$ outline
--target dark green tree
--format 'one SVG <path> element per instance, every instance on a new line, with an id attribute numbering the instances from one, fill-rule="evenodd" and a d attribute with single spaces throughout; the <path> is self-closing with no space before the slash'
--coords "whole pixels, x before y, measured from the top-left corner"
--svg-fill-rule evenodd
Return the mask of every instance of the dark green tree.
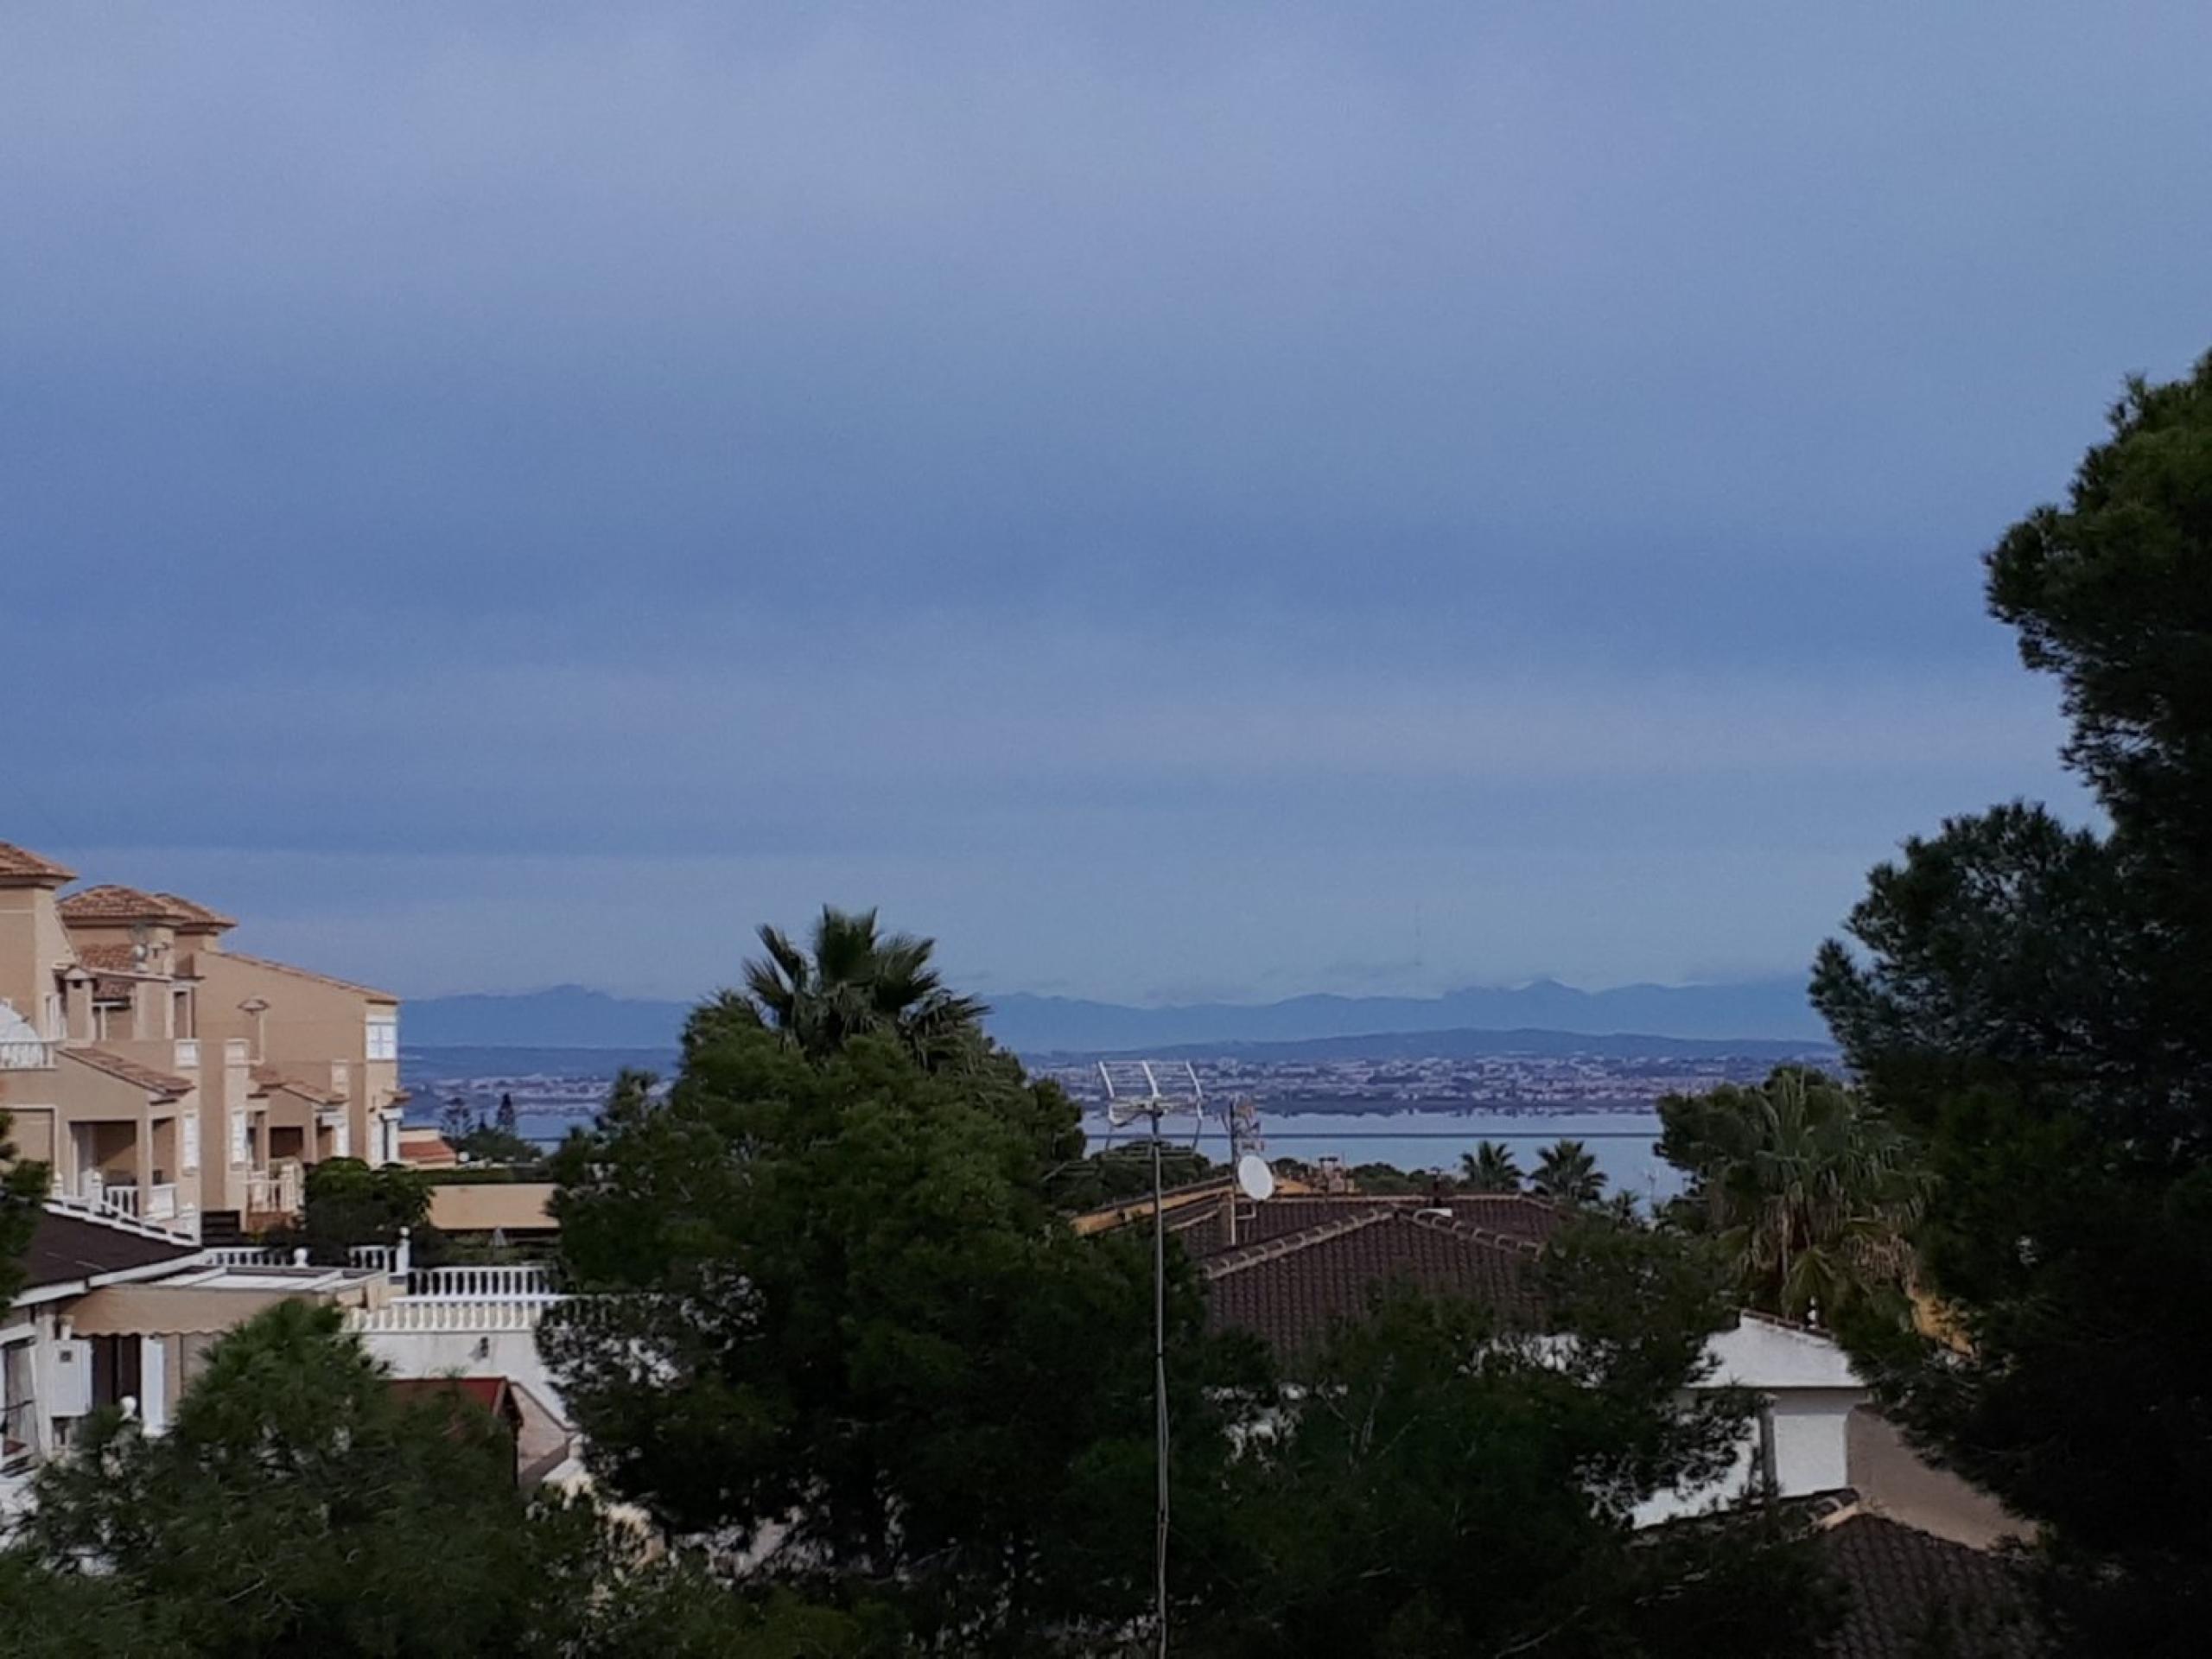
<path id="1" fill-rule="evenodd" d="M 892 1618 L 927 1650 L 1028 1655 L 1077 1647 L 1141 1615 L 1149 1584 L 1153 1457 L 1150 1252 L 1137 1236 L 1077 1236 L 1058 1215 L 1045 1153 L 1074 1116 L 1063 1095 L 1006 1068 L 930 1072 L 892 1035 L 855 1035 L 818 1060 L 765 1026 L 739 1021 L 694 1031 L 680 1077 L 660 1103 L 629 1079 L 592 1131 L 574 1135 L 556 1157 L 563 1256 L 578 1282 L 616 1294 L 576 1298 L 545 1324 L 540 1339 L 605 1484 L 675 1531 L 760 1555 L 754 1580 Z M 1202 1388 L 1210 1358 L 1197 1287 L 1179 1258 L 1172 1294 L 1179 1464 L 1194 1535 L 1203 1534 L 1226 1401 Z"/>
<path id="2" fill-rule="evenodd" d="M 358 1158 L 334 1158 L 309 1166 L 305 1179 L 302 1218 L 296 1227 L 271 1230 L 268 1241 L 281 1249 L 306 1248 L 312 1262 L 346 1266 L 354 1245 L 397 1245 L 402 1228 L 409 1231 L 413 1259 L 420 1266 L 434 1265 L 447 1254 L 444 1236 L 429 1224 L 431 1184 L 424 1173 L 400 1164 L 372 1167 Z"/>
<path id="3" fill-rule="evenodd" d="M 1581 1141 L 1564 1139 L 1540 1151 L 1537 1165 L 1529 1180 L 1530 1191 L 1568 1205 L 1594 1205 L 1602 1195 L 1606 1182 L 1604 1174 L 1597 1169 L 1593 1154 Z"/>
<path id="4" fill-rule="evenodd" d="M 1484 1140 L 1471 1153 L 1462 1155 L 1460 1183 L 1465 1189 L 1479 1193 L 1513 1193 L 1520 1191 L 1525 1178 L 1511 1149 L 1505 1143 Z"/>
<path id="5" fill-rule="evenodd" d="M 1924 1179 L 1903 1137 L 1853 1091 L 1815 1071 L 1782 1066 L 1757 1088 L 1726 1084 L 1702 1093 L 1669 1095 L 1660 1099 L 1660 1154 L 1686 1174 L 1686 1190 L 1665 1209 L 1670 1224 L 1715 1238 L 1732 1264 L 1745 1304 L 1791 1319 L 1849 1317 L 1862 1309 L 1897 1322 L 1907 1316 L 1912 1263 L 1905 1234 L 1918 1213 Z"/>
<path id="6" fill-rule="evenodd" d="M 874 910 L 850 913 L 825 906 L 812 931 L 810 950 L 801 948 L 779 929 L 765 925 L 758 931 L 766 955 L 744 964 L 744 991 L 724 991 L 693 1015 L 692 1031 L 709 1034 L 734 1023 L 772 1029 L 813 1059 L 823 1059 L 856 1035 L 888 1036 L 929 1070 L 975 1064 L 990 1051 L 980 1024 L 988 1009 L 979 1000 L 950 991 L 930 963 L 935 942 L 906 933 L 881 933 Z"/>
<path id="7" fill-rule="evenodd" d="M 16 1162 L 16 1148 L 7 1141 L 10 1118 L 4 1108 L 0 1108 L 0 1311 L 7 1308 L 22 1284 L 21 1261 L 29 1245 L 50 1184 L 48 1166 L 41 1162 Z"/>
<path id="8" fill-rule="evenodd" d="M 1730 1318 L 1724 1277 L 1685 1240 L 1591 1222 L 1564 1237 L 1547 1268 L 1549 1336 L 1510 1329 L 1483 1308 L 1396 1294 L 1382 1295 L 1369 1319 L 1340 1326 L 1240 1472 L 1236 1590 L 1200 1612 L 1179 1650 L 1223 1659 L 1411 1659 L 1521 1654 L 1633 1659 L 1646 1656 L 1797 1655 L 1812 1650 L 1832 1610 L 1808 1544 L 1751 1509 L 1681 1529 L 1635 1531 L 1636 1508 L 1662 1490 L 1721 1480 L 1749 1422 L 1751 1402 L 1724 1391 L 1684 1395 L 1702 1374 L 1705 1338 Z"/>
<path id="9" fill-rule="evenodd" d="M 0 1651 L 61 1654 L 380 1655 L 766 1653 L 712 1635 L 718 1625 L 742 1628 L 745 1613 L 687 1557 L 664 1555 L 584 1503 L 554 1497 L 536 1504 L 515 1489 L 512 1446 L 504 1425 L 459 1395 L 405 1401 L 340 1326 L 338 1310 L 285 1301 L 219 1342 L 164 1436 L 150 1437 L 112 1411 L 94 1417 L 68 1455 L 41 1470 L 17 1539 L 0 1561 Z"/>
<path id="10" fill-rule="evenodd" d="M 2212 356 L 2183 382 L 2132 382 L 2112 415 L 2112 435 L 2083 460 L 2066 504 L 2039 508 L 2007 533 L 1986 560 L 1992 610 L 2018 629 L 2026 665 L 2057 677 L 2072 729 L 2065 756 L 2094 791 L 2110 830 L 2073 830 L 2023 803 L 1954 820 L 1877 870 L 1847 926 L 1857 949 L 1831 942 L 1816 963 L 1813 994 L 1876 1104 L 1920 1141 L 1935 1183 L 1916 1239 L 1927 1284 L 1945 1306 L 1947 1342 L 1871 1332 L 1860 1350 L 1891 1407 L 1923 1445 L 2047 1529 L 2047 1586 L 2067 1641 L 2081 1653 L 2193 1653 L 2212 1602 L 2212 1523 L 2202 1498 L 2212 1469 Z"/>

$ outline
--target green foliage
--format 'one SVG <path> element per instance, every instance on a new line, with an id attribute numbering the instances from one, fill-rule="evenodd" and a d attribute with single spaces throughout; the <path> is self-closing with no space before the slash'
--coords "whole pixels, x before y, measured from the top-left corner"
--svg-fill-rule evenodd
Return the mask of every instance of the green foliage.
<path id="1" fill-rule="evenodd" d="M 1482 1309 L 1402 1295 L 1382 1297 L 1369 1320 L 1341 1326 L 1239 1475 L 1235 1590 L 1198 1609 L 1179 1650 L 1224 1659 L 1340 1659 L 1526 1652 L 1569 1656 L 1798 1654 L 1810 1649 L 1829 1610 L 1806 1543 L 1781 1537 L 1754 1511 L 1693 1529 L 1632 1533 L 1633 1508 L 1666 1486 L 1706 1484 L 1724 1475 L 1748 1421 L 1749 1401 L 1723 1393 L 1684 1404 L 1683 1388 L 1700 1376 L 1705 1338 L 1728 1317 L 1719 1275 L 1685 1241 L 1592 1223 L 1564 1239 L 1547 1273 L 1560 1326 L 1575 1333 L 1566 1349 L 1499 1329 Z"/>
<path id="2" fill-rule="evenodd" d="M 1462 1154 L 1460 1185 L 1465 1189 L 1478 1193 L 1513 1193 L 1520 1192 L 1525 1178 L 1510 1146 L 1484 1139 L 1472 1153 Z"/>
<path id="3" fill-rule="evenodd" d="M 1859 1334 L 1859 1354 L 1891 1408 L 1925 1445 L 2048 1529 L 2048 1589 L 2069 1642 L 2081 1652 L 2194 1652 L 2212 1579 L 2212 1527 L 2202 1503 L 2212 1467 L 2212 357 L 2187 380 L 2162 387 L 2133 381 L 2113 415 L 2112 439 L 2084 458 L 2066 505 L 2040 508 L 2007 533 L 1987 561 L 1992 609 L 2018 628 L 2024 661 L 2059 677 L 2073 733 L 2065 752 L 2110 817 L 2110 834 L 2070 830 L 2025 804 L 1954 820 L 1877 870 L 1847 926 L 1860 950 L 1829 944 L 1816 965 L 1813 993 L 1875 1103 L 1925 1147 L 1934 1186 L 1915 1243 L 1960 1345 L 1878 1330 Z"/>
<path id="4" fill-rule="evenodd" d="M 1138 1140 L 1096 1152 L 1048 1169 L 1044 1174 L 1047 1190 L 1057 1207 L 1071 1214 L 1149 1195 L 1153 1186 L 1149 1141 Z M 1188 1145 L 1164 1145 L 1161 1149 L 1161 1182 L 1168 1190 L 1224 1174 L 1224 1168 Z"/>
<path id="5" fill-rule="evenodd" d="M 1815 1071 L 1782 1066 L 1755 1089 L 1726 1084 L 1705 1093 L 1669 1095 L 1659 1101 L 1661 1154 L 1687 1176 L 1686 1191 L 1666 1208 L 1670 1224 L 1714 1237 L 1727 1254 L 1745 1305 L 1792 1319 L 1873 1316 L 1900 1323 L 1908 1317 L 1911 1255 L 1904 1236 L 1919 1212 L 1925 1180 L 1902 1137 L 1854 1092 Z"/>
<path id="6" fill-rule="evenodd" d="M 1074 1117 L 1064 1095 L 1006 1066 L 931 1072 L 890 1037 L 855 1037 L 817 1061 L 773 1032 L 738 1020 L 709 1031 L 697 1021 L 681 1077 L 662 1103 L 626 1079 L 592 1131 L 574 1135 L 556 1157 L 564 1257 L 579 1283 L 642 1294 L 577 1299 L 546 1323 L 540 1338 L 603 1481 L 677 1531 L 766 1553 L 760 1580 L 898 1621 L 918 1641 L 966 1653 L 1037 1653 L 1122 1624 L 1141 1608 L 1148 1580 L 1152 1452 L 1149 1252 L 1135 1235 L 1080 1239 L 1060 1221 L 1046 1179 Z M 1193 1490 L 1226 1444 L 1212 1424 L 1225 1404 L 1200 1388 L 1211 1357 L 1197 1286 L 1179 1269 L 1170 1295 L 1177 1414 Z"/>
<path id="7" fill-rule="evenodd" d="M 512 1447 L 505 1427 L 464 1398 L 404 1401 L 340 1325 L 337 1310 L 285 1301 L 219 1342 L 165 1435 L 152 1439 L 111 1411 L 91 1420 L 70 1455 L 41 1469 L 19 1539 L 0 1561 L 0 1644 L 7 1652 L 368 1656 L 668 1652 L 662 1632 L 710 1630 L 709 1616 L 728 1617 L 728 1600 L 683 1556 L 654 1556 L 642 1539 L 577 1501 L 531 1503 L 514 1490 Z M 766 1651 L 702 1641 L 683 1652 Z"/>
<path id="8" fill-rule="evenodd" d="M 16 1163 L 16 1149 L 8 1141 L 9 1113 L 0 1109 L 0 1310 L 4 1310 L 13 1300 L 22 1282 L 21 1261 L 29 1245 L 50 1184 L 49 1167 L 41 1162 Z"/>
<path id="9" fill-rule="evenodd" d="M 267 1241 L 282 1249 L 306 1248 L 312 1262 L 345 1266 L 352 1246 L 371 1244 L 396 1245 L 401 1228 L 409 1230 L 412 1257 L 417 1266 L 434 1266 L 444 1256 L 444 1237 L 428 1223 L 432 1181 L 425 1173 L 398 1164 L 373 1167 L 359 1159 L 327 1159 L 308 1167 L 306 1175 L 302 1219 L 297 1226 L 271 1230 Z"/>
<path id="10" fill-rule="evenodd" d="M 751 1026 L 772 1030 L 813 1060 L 824 1059 L 857 1036 L 877 1035 L 890 1039 L 927 1070 L 974 1066 L 994 1051 L 980 1028 L 985 1004 L 948 990 L 929 963 L 935 942 L 912 935 L 879 931 L 876 912 L 847 912 L 825 906 L 813 929 L 810 953 L 771 925 L 758 930 L 766 955 L 744 964 L 745 991 L 724 991 L 694 1013 L 685 1032 L 685 1048 L 714 1041 L 730 1030 Z"/>
<path id="11" fill-rule="evenodd" d="M 1572 1205 L 1595 1205 L 1602 1195 L 1607 1179 L 1596 1167 L 1594 1155 L 1580 1140 L 1564 1139 L 1540 1151 L 1537 1166 L 1529 1180 L 1530 1190 L 1538 1195 Z"/>
<path id="12" fill-rule="evenodd" d="M 512 1165 L 530 1165 L 541 1161 L 543 1155 L 537 1146 L 512 1131 L 495 1126 L 474 1128 L 453 1144 L 456 1152 L 471 1160 L 483 1163 Z"/>

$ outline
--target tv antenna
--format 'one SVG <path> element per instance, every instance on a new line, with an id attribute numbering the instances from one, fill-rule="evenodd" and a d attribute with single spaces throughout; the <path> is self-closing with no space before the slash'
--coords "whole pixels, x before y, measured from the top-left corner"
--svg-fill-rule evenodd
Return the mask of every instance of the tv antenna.
<path id="1" fill-rule="evenodd" d="M 1162 1192 L 1162 1126 L 1167 1116 L 1192 1116 L 1203 1125 L 1204 1094 L 1193 1067 L 1188 1063 L 1151 1060 L 1103 1060 L 1097 1064 L 1107 1099 L 1109 1122 L 1122 1127 L 1143 1117 L 1150 1123 L 1153 1209 L 1155 1423 L 1156 1439 L 1155 1621 L 1156 1655 L 1166 1659 L 1169 1650 L 1167 1560 L 1170 1525 L 1170 1428 L 1166 1359 L 1164 1211 Z"/>

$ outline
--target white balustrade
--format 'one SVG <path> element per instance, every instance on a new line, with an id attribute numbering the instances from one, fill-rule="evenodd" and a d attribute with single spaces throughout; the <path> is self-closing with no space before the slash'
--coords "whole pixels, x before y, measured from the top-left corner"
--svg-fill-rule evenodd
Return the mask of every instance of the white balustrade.
<path id="1" fill-rule="evenodd" d="M 223 1267 L 283 1266 L 292 1259 L 287 1251 L 275 1247 L 245 1246 L 222 1246 L 207 1249 L 206 1255 L 212 1264 Z"/>
<path id="2" fill-rule="evenodd" d="M 409 1274 L 407 1294 L 410 1299 L 478 1300 L 541 1300 L 556 1294 L 550 1269 L 543 1263 L 518 1263 L 512 1264 L 456 1266 L 415 1270 Z"/>
<path id="3" fill-rule="evenodd" d="M 376 1309 L 353 1309 L 347 1317 L 348 1329 L 366 1332 L 450 1332 L 489 1333 L 535 1331 L 547 1311 L 564 1298 L 549 1295 L 534 1299 L 397 1298 Z"/>
<path id="4" fill-rule="evenodd" d="M 54 1056 L 57 1045 L 42 1039 L 12 1037 L 0 1041 L 0 1071 L 51 1070 L 56 1064 Z"/>
<path id="5" fill-rule="evenodd" d="M 146 1219 L 156 1221 L 168 1221 L 175 1218 L 178 1211 L 176 1186 L 173 1184 L 157 1184 L 148 1187 L 143 1214 Z M 132 1195 L 136 1198 L 136 1190 L 132 1188 Z"/>
<path id="6" fill-rule="evenodd" d="M 178 1071 L 196 1071 L 200 1065 L 200 1044 L 197 1039 L 181 1039 L 175 1040 L 174 1065 Z"/>
<path id="7" fill-rule="evenodd" d="M 394 1247 L 378 1245 L 360 1245 L 349 1248 L 349 1261 L 353 1268 L 391 1273 L 394 1268 L 397 1254 Z"/>
<path id="8" fill-rule="evenodd" d="M 140 1195 L 134 1178 L 128 1178 L 123 1184 L 109 1185 L 97 1176 L 88 1181 L 85 1197 L 97 1206 L 134 1219 L 140 1215 Z"/>

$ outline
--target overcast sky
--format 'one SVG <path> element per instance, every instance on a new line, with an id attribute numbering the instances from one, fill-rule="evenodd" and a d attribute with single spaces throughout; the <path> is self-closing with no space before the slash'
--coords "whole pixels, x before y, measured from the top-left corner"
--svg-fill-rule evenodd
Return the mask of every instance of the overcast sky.
<path id="1" fill-rule="evenodd" d="M 741 6 L 10 5 L 0 10 L 0 835 L 73 860 L 91 877 L 175 887 L 247 916 L 240 941 L 416 994 L 569 982 L 677 995 L 729 977 L 760 919 L 798 923 L 826 899 L 933 933 L 967 983 L 1136 998 L 1438 988 L 1552 974 L 1586 985 L 1797 972 L 1901 836 L 2016 793 L 2082 805 L 2054 760 L 2056 700 L 1980 609 L 1978 555 L 2025 508 L 2057 495 L 2126 371 L 2175 375 L 2212 341 L 2212 9 L 2202 4 L 1624 4 Z"/>

